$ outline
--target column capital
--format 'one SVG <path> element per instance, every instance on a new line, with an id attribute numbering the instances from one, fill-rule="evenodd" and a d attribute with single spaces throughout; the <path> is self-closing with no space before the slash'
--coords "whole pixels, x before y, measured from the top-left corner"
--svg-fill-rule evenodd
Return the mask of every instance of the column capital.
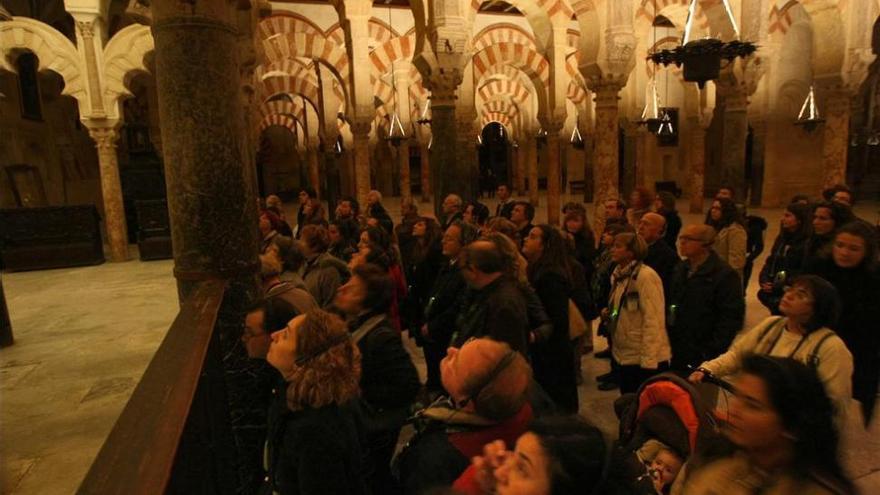
<path id="1" fill-rule="evenodd" d="M 116 126 L 96 125 L 86 123 L 89 134 L 95 142 L 97 147 L 100 149 L 116 148 L 117 143 L 119 136 L 118 128 Z"/>
<path id="2" fill-rule="evenodd" d="M 369 135 L 372 128 L 372 121 L 362 120 L 355 120 L 349 123 L 352 134 L 357 137 L 366 137 Z"/>
<path id="3" fill-rule="evenodd" d="M 452 67 L 440 67 L 437 73 L 431 75 L 431 77 L 423 80 L 426 86 L 431 92 L 430 98 L 432 106 L 437 105 L 454 106 L 457 98 L 456 92 L 463 79 L 463 72 L 461 69 Z"/>
<path id="4" fill-rule="evenodd" d="M 75 23 L 76 28 L 79 33 L 85 41 L 91 41 L 94 37 L 94 20 L 76 20 Z"/>

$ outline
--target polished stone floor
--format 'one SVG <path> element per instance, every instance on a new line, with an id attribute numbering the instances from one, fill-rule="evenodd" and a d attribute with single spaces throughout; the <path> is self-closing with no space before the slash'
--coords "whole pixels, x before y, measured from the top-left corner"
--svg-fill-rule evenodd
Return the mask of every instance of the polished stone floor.
<path id="1" fill-rule="evenodd" d="M 93 267 L 4 274 L 3 280 L 16 340 L 15 345 L 0 351 L 0 494 L 69 494 L 75 491 L 176 314 L 177 304 L 171 261 L 146 262 L 134 261 Z M 845 463 L 864 493 L 880 493 L 880 421 L 875 421 L 869 431 L 852 426 L 846 433 Z M 610 437 L 616 436 L 617 422 L 611 407 L 618 392 L 598 392 L 594 377 L 608 370 L 608 362 L 588 355 L 583 360 L 584 384 L 580 387 L 581 413 L 600 427 Z M 752 325 L 768 314 L 754 297 L 754 280 L 748 296 L 747 324 Z M 777 231 L 781 210 L 754 210 L 767 218 L 772 227 L 767 235 L 768 248 Z M 877 204 L 858 208 L 859 215 L 871 221 L 877 221 Z M 399 216 L 399 201 L 391 197 L 385 203 L 393 217 Z M 685 223 L 701 221 L 701 215 L 684 215 Z M 420 369 L 425 368 L 419 352 L 410 344 Z M 537 221 L 546 218 L 546 211 L 539 207 Z M 596 339 L 597 350 L 605 344 L 601 339 Z M 485 200 L 494 211 L 494 200 Z M 289 218 L 296 218 L 291 207 Z"/>

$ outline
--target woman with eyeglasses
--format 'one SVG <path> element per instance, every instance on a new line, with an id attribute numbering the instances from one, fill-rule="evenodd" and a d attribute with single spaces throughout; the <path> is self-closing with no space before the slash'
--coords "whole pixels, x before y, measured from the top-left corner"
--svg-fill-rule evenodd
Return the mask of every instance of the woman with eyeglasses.
<path id="1" fill-rule="evenodd" d="M 335 315 L 317 309 L 295 318 L 283 329 L 272 334 L 267 361 L 280 372 L 287 384 L 286 393 L 287 408 L 280 416 L 271 420 L 267 437 L 267 464 L 271 488 L 276 494 L 368 494 L 363 477 L 363 456 L 359 440 L 361 433 L 353 413 L 343 406 L 359 395 L 360 354 L 343 321 Z"/>
<path id="2" fill-rule="evenodd" d="M 786 287 L 779 305 L 781 316 L 771 316 L 735 340 L 726 353 L 702 364 L 689 378 L 691 382 L 698 383 L 702 381 L 706 372 L 721 377 L 733 374 L 740 370 L 744 357 L 753 354 L 792 358 L 815 369 L 842 419 L 852 395 L 851 379 L 853 370 L 853 358 L 843 341 L 831 328 L 835 326 L 840 312 L 840 301 L 837 291 L 829 282 L 815 275 L 802 275 L 793 279 L 790 285 Z"/>
<path id="3" fill-rule="evenodd" d="M 736 391 L 730 402 L 729 415 L 722 430 L 728 443 L 720 446 L 712 459 L 703 458 L 699 465 L 693 463 L 688 469 L 681 494 L 687 495 L 712 495 L 722 493 L 726 495 L 815 495 L 850 494 L 855 492 L 844 473 L 839 460 L 839 435 L 834 423 L 833 407 L 815 370 L 795 360 L 754 354 L 745 358 L 734 385 Z"/>
<path id="4" fill-rule="evenodd" d="M 842 309 L 838 323 L 834 328 L 852 353 L 853 357 L 853 397 L 861 402 L 865 425 L 871 420 L 875 407 L 880 377 L 880 334 L 877 330 L 877 323 L 880 319 L 880 272 L 877 261 L 878 243 L 873 227 L 863 221 L 853 221 L 841 227 L 834 236 L 830 257 L 814 264 L 806 270 L 829 281 L 841 295 Z"/>

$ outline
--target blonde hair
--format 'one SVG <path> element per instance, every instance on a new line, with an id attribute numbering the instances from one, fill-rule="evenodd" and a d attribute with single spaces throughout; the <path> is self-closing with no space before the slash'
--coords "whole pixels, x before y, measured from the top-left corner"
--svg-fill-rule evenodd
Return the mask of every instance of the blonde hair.
<path id="1" fill-rule="evenodd" d="M 294 411 L 310 408 L 316 409 L 333 404 L 342 405 L 358 395 L 361 370 L 361 356 L 355 342 L 351 340 L 345 323 L 337 316 L 319 309 L 313 309 L 307 313 L 295 336 L 296 342 L 296 359 L 292 372 L 287 378 L 288 384 L 286 395 L 288 408 Z"/>
<path id="2" fill-rule="evenodd" d="M 631 232 L 625 232 L 614 235 L 614 244 L 621 244 L 634 254 L 635 260 L 640 261 L 644 260 L 646 258 L 648 251 L 648 246 L 644 239 L 640 236 Z"/>

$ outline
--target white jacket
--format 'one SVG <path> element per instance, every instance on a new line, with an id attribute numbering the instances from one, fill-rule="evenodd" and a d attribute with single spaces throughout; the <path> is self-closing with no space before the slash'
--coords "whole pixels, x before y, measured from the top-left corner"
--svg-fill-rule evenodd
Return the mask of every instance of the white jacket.
<path id="1" fill-rule="evenodd" d="M 617 309 L 616 323 L 613 327 L 612 341 L 613 339 L 612 353 L 616 362 L 622 365 L 636 365 L 646 369 L 657 369 L 659 363 L 669 361 L 671 357 L 671 349 L 666 331 L 664 294 L 661 280 L 657 273 L 649 266 L 640 264 L 629 278 L 629 282 L 623 280 L 613 286 L 609 299 L 609 313 Z"/>

